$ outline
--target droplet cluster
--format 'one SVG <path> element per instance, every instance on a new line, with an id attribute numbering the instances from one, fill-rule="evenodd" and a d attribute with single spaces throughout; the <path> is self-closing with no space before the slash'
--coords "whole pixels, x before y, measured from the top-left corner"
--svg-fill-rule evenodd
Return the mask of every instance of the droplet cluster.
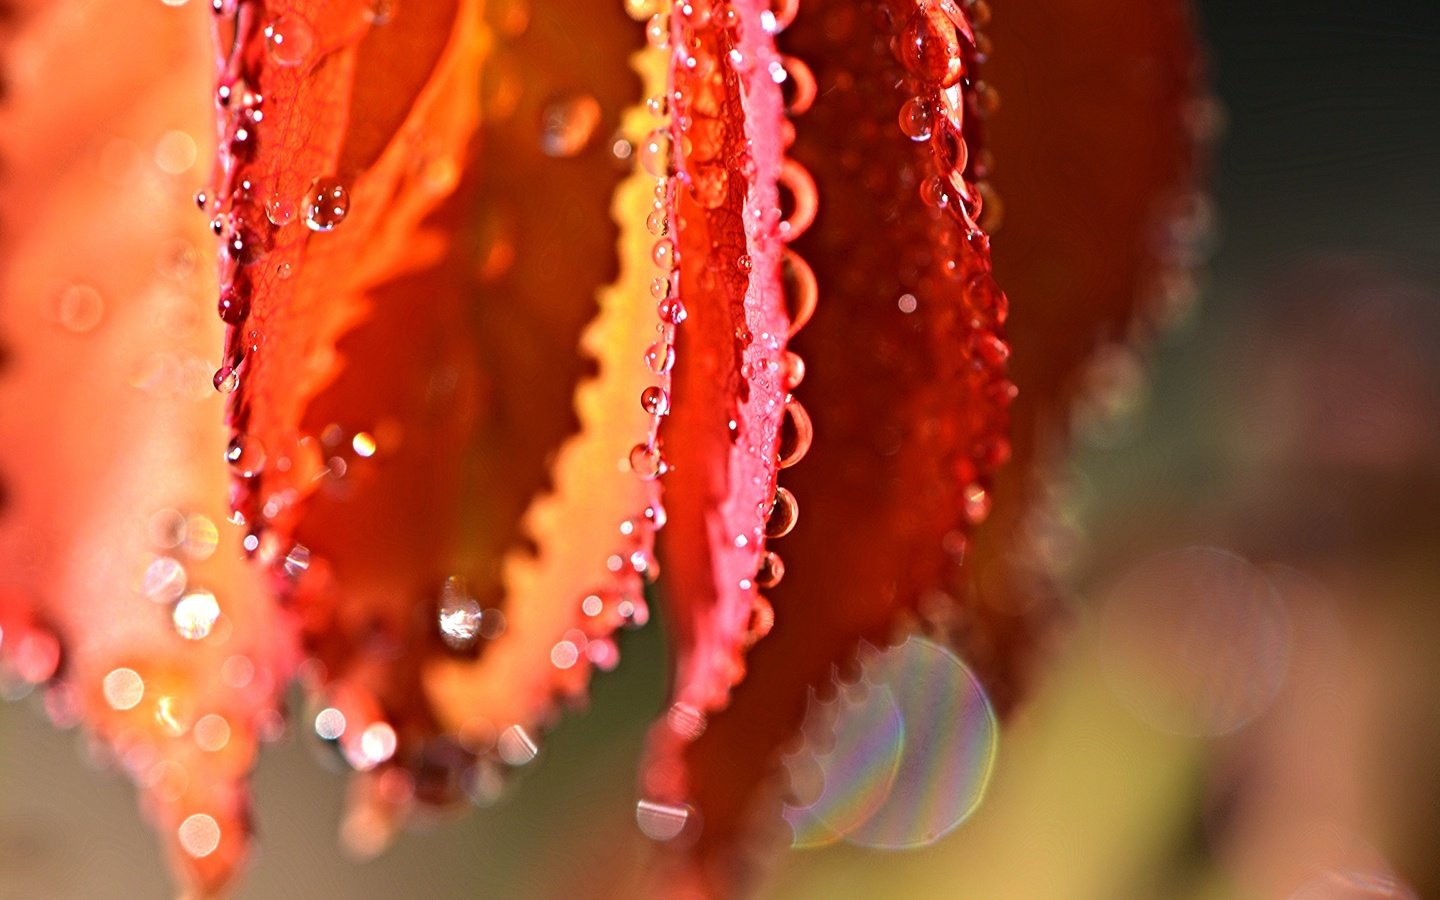
<path id="1" fill-rule="evenodd" d="M 819 199 L 815 181 L 806 168 L 796 160 L 786 158 L 782 164 L 778 181 L 782 216 L 777 227 L 777 234 L 786 245 L 781 254 L 781 278 L 790 325 L 787 338 L 793 338 L 813 316 L 818 300 L 818 283 L 808 264 L 789 244 L 807 233 L 818 213 Z M 794 350 L 786 349 L 780 359 L 780 380 L 785 406 L 775 463 L 780 471 L 798 464 L 809 451 L 813 438 L 813 426 L 808 412 L 794 394 L 805 376 L 804 361 Z M 784 134 L 787 151 L 794 141 L 793 119 L 807 113 L 818 94 L 814 74 L 804 61 L 793 55 L 772 63 L 771 78 L 781 85 L 788 117 Z M 766 543 L 787 536 L 798 522 L 799 506 L 793 492 L 779 485 L 769 506 L 764 510 Z M 777 552 L 765 548 L 753 580 L 755 587 L 763 591 L 776 587 L 784 577 L 785 565 Z M 774 625 L 774 609 L 765 597 L 757 594 L 747 634 L 749 644 L 763 638 Z M 782 3 L 784 16 L 773 18 L 772 34 L 783 30 L 800 10 L 798 2 Z"/>
<path id="2" fill-rule="evenodd" d="M 1010 447 L 1004 428 L 1016 389 L 1006 376 L 1009 347 L 1002 335 L 1008 304 L 990 272 L 990 235 L 1001 223 L 1001 204 L 989 181 L 990 163 L 988 151 L 972 152 L 972 147 L 982 147 L 984 122 L 999 109 L 999 96 L 979 72 L 991 49 L 982 28 L 989 22 L 990 10 L 985 0 L 946 0 L 936 3 L 913 0 L 892 0 L 882 6 L 893 32 L 891 46 L 904 74 L 902 88 L 908 95 L 898 109 L 898 129 L 916 144 L 923 161 L 917 173 L 920 199 L 958 226 L 938 232 L 942 281 L 960 282 L 962 304 L 945 312 L 949 337 L 971 362 L 958 376 L 969 382 L 965 395 L 980 398 L 986 408 L 977 412 L 977 419 L 993 426 L 980 428 L 972 446 L 963 449 L 950 461 L 958 494 L 955 502 L 965 523 L 972 527 L 986 520 L 991 508 L 990 484 L 995 470 L 1009 459 Z M 903 314 L 913 314 L 929 294 L 957 294 L 930 278 L 917 292 L 903 294 L 896 305 Z M 965 536 L 958 531 L 948 536 L 946 552 L 963 559 Z"/>
<path id="3" fill-rule="evenodd" d="M 219 268 L 221 290 L 216 309 L 226 328 L 221 361 L 212 378 L 214 389 L 232 397 L 227 415 L 234 435 L 226 456 L 242 485 L 237 498 L 253 488 L 267 465 L 275 462 L 248 432 L 251 399 L 239 388 L 265 346 L 265 334 L 252 315 L 252 302 L 261 281 L 289 279 L 293 270 L 291 247 L 307 233 L 331 232 L 345 220 L 350 208 L 349 186 L 327 173 L 317 173 L 304 189 L 282 189 L 283 172 L 258 172 L 253 163 L 265 138 L 269 88 L 291 92 L 325 54 L 313 26 L 297 12 L 274 14 L 256 0 L 214 0 L 212 7 L 230 52 L 221 62 L 215 98 L 221 129 L 216 173 L 211 188 L 198 193 L 195 199 L 220 241 Z M 253 553 L 259 545 L 258 537 L 245 548 Z M 246 514 L 259 519 L 257 509 Z M 294 233 L 301 221 L 306 228 Z"/>

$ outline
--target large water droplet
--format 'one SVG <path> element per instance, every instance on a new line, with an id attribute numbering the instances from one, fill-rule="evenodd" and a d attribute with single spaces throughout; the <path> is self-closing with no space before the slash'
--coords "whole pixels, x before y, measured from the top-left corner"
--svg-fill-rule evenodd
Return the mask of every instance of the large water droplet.
<path id="1" fill-rule="evenodd" d="M 667 374 L 673 367 L 675 359 L 675 351 L 672 344 L 663 340 L 652 343 L 645 353 L 645 361 L 647 366 L 653 374 L 662 375 Z"/>
<path id="2" fill-rule="evenodd" d="M 331 177 L 320 177 L 313 181 L 306 195 L 304 215 L 306 224 L 312 231 L 327 232 L 333 229 L 343 221 L 348 213 L 349 201 L 348 191 L 341 182 Z"/>
<path id="3" fill-rule="evenodd" d="M 767 537 L 774 538 L 782 537 L 790 533 L 798 520 L 798 502 L 792 493 L 784 487 L 778 487 L 776 493 L 772 507 L 767 519 L 765 530 Z"/>
<path id="4" fill-rule="evenodd" d="M 238 368 L 226 365 L 220 368 L 215 372 L 212 381 L 215 389 L 220 392 L 226 394 L 232 393 L 238 388 L 239 380 Z"/>
<path id="5" fill-rule="evenodd" d="M 654 129 L 641 143 L 638 155 L 639 161 L 645 171 L 659 178 L 667 177 L 670 173 L 672 144 L 670 134 L 664 129 Z"/>
<path id="6" fill-rule="evenodd" d="M 956 84 L 963 73 L 963 64 L 955 28 L 942 11 L 936 7 L 914 13 L 900 34 L 897 46 L 897 52 L 903 65 L 915 76 L 933 85 L 944 88 Z"/>
<path id="7" fill-rule="evenodd" d="M 903 133 L 915 141 L 925 141 L 931 137 L 933 128 L 933 114 L 930 105 L 924 98 L 915 97 L 906 101 L 901 107 L 898 119 L 900 128 Z"/>
<path id="8" fill-rule="evenodd" d="M 632 469 L 640 478 L 647 480 L 653 480 L 663 473 L 665 466 L 659 447 L 648 443 L 641 443 L 634 446 L 629 455 L 629 462 Z"/>
<path id="9" fill-rule="evenodd" d="M 772 551 L 767 551 L 762 555 L 760 565 L 755 576 L 755 583 L 759 588 L 766 589 L 776 586 L 783 578 L 786 569 L 780 555 Z"/>
<path id="10" fill-rule="evenodd" d="M 643 391 L 641 397 L 641 406 L 649 414 L 659 416 L 667 415 L 670 411 L 670 399 L 668 393 L 663 389 L 657 386 L 650 386 Z"/>
<path id="11" fill-rule="evenodd" d="M 790 321 L 789 335 L 793 336 L 797 332 L 808 322 L 813 315 L 818 302 L 818 284 L 812 269 L 799 255 L 787 248 L 781 255 L 781 275 Z"/>
<path id="12" fill-rule="evenodd" d="M 657 49 L 664 49 L 669 46 L 670 34 L 670 26 L 668 14 L 658 13 L 649 18 L 646 29 L 646 38 L 650 45 Z"/>
<path id="13" fill-rule="evenodd" d="M 283 66 L 299 66 L 309 58 L 314 46 L 314 33 L 308 24 L 295 16 L 282 15 L 270 23 L 265 30 L 267 49 L 271 58 L 277 63 Z"/>
<path id="14" fill-rule="evenodd" d="M 777 465 L 782 469 L 794 466 L 806 455 L 813 441 L 813 426 L 810 416 L 799 401 L 792 398 L 787 401 L 777 451 Z"/>
<path id="15" fill-rule="evenodd" d="M 243 478 L 251 478 L 256 476 L 263 470 L 266 460 L 265 449 L 259 440 L 243 434 L 236 434 L 232 439 L 227 449 L 226 458 L 235 473 Z"/>

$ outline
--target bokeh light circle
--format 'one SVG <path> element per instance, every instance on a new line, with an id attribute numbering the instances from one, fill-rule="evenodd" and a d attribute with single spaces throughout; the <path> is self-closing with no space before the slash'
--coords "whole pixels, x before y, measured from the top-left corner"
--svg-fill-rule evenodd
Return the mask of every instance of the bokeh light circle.
<path id="1" fill-rule="evenodd" d="M 994 769 L 998 750 L 998 723 L 987 695 L 974 675 L 954 653 L 924 638 L 913 637 L 881 655 L 866 667 L 864 684 L 842 690 L 826 711 L 812 711 L 812 715 L 833 715 L 833 743 L 809 735 L 808 750 L 792 757 L 788 766 L 798 805 L 785 807 L 785 817 L 794 832 L 794 847 L 819 847 L 839 840 L 876 849 L 907 849 L 932 844 L 970 817 L 980 805 Z"/>
<path id="2" fill-rule="evenodd" d="M 1238 730 L 1268 708 L 1283 684 L 1289 656 L 1290 628 L 1283 602 L 1261 570 L 1237 554 L 1211 547 L 1194 546 L 1158 554 L 1131 568 L 1105 591 L 1100 640 L 1107 681 L 1118 699 L 1140 719 L 1163 732 L 1192 737 L 1217 736 Z"/>

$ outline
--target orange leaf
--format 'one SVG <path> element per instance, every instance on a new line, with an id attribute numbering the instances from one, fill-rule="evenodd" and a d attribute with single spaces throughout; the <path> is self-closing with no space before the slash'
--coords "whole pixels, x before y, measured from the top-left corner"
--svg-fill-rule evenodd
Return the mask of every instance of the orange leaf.
<path id="1" fill-rule="evenodd" d="M 208 381 L 221 324 L 195 310 L 215 294 L 214 278 L 204 262 L 208 237 L 190 202 L 196 163 L 208 145 L 206 15 L 201 9 L 105 2 L 68 2 L 26 10 L 6 56 L 9 79 L 0 147 L 5 173 L 0 209 L 9 235 L 0 264 L 1 325 L 8 360 L 0 377 L 0 474 L 6 487 L 0 517 L 0 671 L 11 686 L 37 685 L 52 719 L 65 728 L 81 721 L 104 740 L 113 763 L 137 781 L 170 855 L 193 888 L 206 895 L 221 889 L 245 859 L 250 827 L 248 780 L 259 738 L 276 736 L 281 724 L 273 707 L 297 659 L 291 631 L 240 559 L 239 534 L 225 523 L 222 407 Z"/>

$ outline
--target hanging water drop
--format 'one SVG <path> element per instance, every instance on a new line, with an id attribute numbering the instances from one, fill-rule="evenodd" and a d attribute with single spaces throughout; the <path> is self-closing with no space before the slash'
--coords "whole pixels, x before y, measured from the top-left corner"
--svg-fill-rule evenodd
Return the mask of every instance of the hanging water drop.
<path id="1" fill-rule="evenodd" d="M 629 455 L 629 462 L 632 469 L 638 476 L 645 480 L 652 480 L 664 473 L 665 465 L 661 452 L 658 446 L 648 443 L 641 443 L 634 446 Z"/>
<path id="2" fill-rule="evenodd" d="M 270 23 L 265 30 L 266 45 L 270 56 L 275 62 L 283 66 L 298 66 L 304 63 L 310 55 L 314 45 L 314 33 L 306 22 L 294 16 L 282 15 Z"/>
<path id="3" fill-rule="evenodd" d="M 650 371 L 657 375 L 664 375 L 670 372 L 675 362 L 675 354 L 674 345 L 664 340 L 651 343 L 645 354 L 645 362 Z"/>
<path id="4" fill-rule="evenodd" d="M 228 365 L 220 367 L 214 374 L 212 382 L 216 390 L 225 394 L 233 393 L 239 386 L 239 373 L 237 368 Z"/>
<path id="5" fill-rule="evenodd" d="M 327 232 L 333 229 L 343 221 L 348 213 L 349 201 L 348 191 L 341 182 L 331 177 L 320 177 L 313 181 L 306 195 L 305 208 L 305 224 L 312 230 L 318 232 Z"/>
<path id="6" fill-rule="evenodd" d="M 263 445 L 255 438 L 237 433 L 232 439 L 226 450 L 226 459 L 235 473 L 242 478 L 253 478 L 260 474 L 266 463 L 266 454 Z"/>
<path id="7" fill-rule="evenodd" d="M 761 558 L 760 565 L 755 576 L 755 584 L 762 589 L 772 588 L 782 580 L 785 572 L 785 567 L 783 561 L 779 555 L 772 551 L 766 551 Z"/>
<path id="8" fill-rule="evenodd" d="M 798 503 L 793 494 L 787 489 L 783 487 L 778 487 L 775 496 L 765 527 L 766 537 L 775 538 L 783 537 L 791 532 L 797 523 L 799 511 Z"/>
<path id="9" fill-rule="evenodd" d="M 668 415 L 670 411 L 670 399 L 668 393 L 663 389 L 657 386 L 650 386 L 643 391 L 641 397 L 641 405 L 644 410 L 651 415 L 660 416 Z"/>
<path id="10" fill-rule="evenodd" d="M 670 171 L 672 142 L 669 133 L 663 129 L 655 129 L 642 141 L 638 155 L 641 166 L 650 174 L 660 178 L 668 177 Z"/>
<path id="11" fill-rule="evenodd" d="M 901 131 L 908 137 L 917 142 L 928 140 L 932 136 L 933 122 L 933 116 L 930 105 L 923 98 L 915 97 L 906 101 L 901 107 L 898 120 Z"/>

